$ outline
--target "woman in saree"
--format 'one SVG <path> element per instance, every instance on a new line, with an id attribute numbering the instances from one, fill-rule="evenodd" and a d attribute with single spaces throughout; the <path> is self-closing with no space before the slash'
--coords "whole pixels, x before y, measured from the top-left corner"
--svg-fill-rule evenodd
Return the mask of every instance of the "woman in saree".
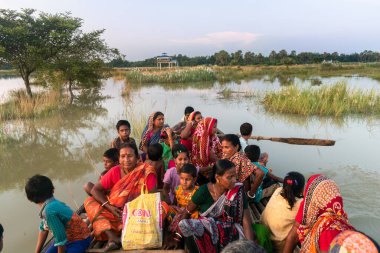
<path id="1" fill-rule="evenodd" d="M 231 161 L 235 165 L 236 171 L 237 181 L 243 183 L 245 192 L 247 192 L 247 196 L 252 199 L 255 199 L 258 190 L 263 180 L 264 176 L 264 172 L 259 168 L 252 163 L 244 153 L 239 152 L 241 148 L 240 143 L 239 137 L 234 134 L 226 134 L 222 139 L 222 155 L 223 159 L 227 159 Z M 250 177 L 252 173 L 255 176 L 251 183 Z"/>
<path id="2" fill-rule="evenodd" d="M 336 183 L 332 180 L 320 174 L 317 174 L 310 177 L 306 185 L 304 193 L 304 198 L 300 205 L 294 224 L 287 237 L 284 248 L 284 253 L 292 253 L 298 242 L 301 242 L 301 253 L 312 252 L 328 252 L 330 244 L 334 237 L 343 231 L 350 230 L 356 230 L 349 224 L 347 216 L 343 208 L 343 200 L 339 189 Z"/>
<path id="3" fill-rule="evenodd" d="M 186 208 L 184 214 L 188 217 L 197 210 L 201 213 L 199 219 L 184 219 L 179 222 L 176 236 L 176 240 L 184 238 L 186 245 L 190 252 L 211 253 L 215 253 L 219 252 L 229 243 L 236 240 L 243 239 L 253 240 L 253 233 L 250 220 L 247 201 L 241 184 L 236 183 L 236 171 L 233 163 L 227 160 L 219 160 L 213 167 L 211 181 L 210 183 L 200 186 L 197 192 L 193 195 Z"/>
<path id="4" fill-rule="evenodd" d="M 198 124 L 202 119 L 202 115 L 201 112 L 197 111 L 194 111 L 188 116 L 186 126 L 180 134 L 181 139 L 180 142 L 182 144 L 191 152 L 192 148 L 192 137 L 195 131 Z"/>
<path id="5" fill-rule="evenodd" d="M 215 162 L 220 158 L 221 154 L 221 147 L 219 139 L 216 134 L 217 132 L 217 119 L 209 117 L 204 118 L 198 123 L 192 138 L 192 144 L 191 161 L 193 165 L 199 168 L 198 183 L 201 184 L 208 182 L 208 176 Z"/>
<path id="6" fill-rule="evenodd" d="M 130 144 L 123 144 L 120 150 L 120 156 L 119 160 L 120 164 L 114 167 L 106 174 L 101 178 L 100 182 L 96 183 L 91 191 L 92 197 L 87 198 L 83 203 L 89 219 L 92 223 L 93 231 L 96 240 L 109 240 L 104 251 L 120 248 L 120 236 L 122 228 L 121 214 L 125 203 L 131 201 L 140 195 L 141 191 L 141 187 L 145 184 L 150 192 L 155 192 L 157 181 L 155 169 L 150 165 L 140 162 L 137 147 Z M 109 196 L 104 195 L 110 189 Z"/>
<path id="7" fill-rule="evenodd" d="M 159 142 L 161 138 L 161 134 L 170 126 L 164 124 L 164 114 L 161 112 L 157 111 L 157 112 L 152 113 L 149 117 L 147 124 L 144 129 L 141 138 L 141 142 L 139 147 L 142 152 L 147 153 L 147 149 L 150 144 L 160 143 Z"/>

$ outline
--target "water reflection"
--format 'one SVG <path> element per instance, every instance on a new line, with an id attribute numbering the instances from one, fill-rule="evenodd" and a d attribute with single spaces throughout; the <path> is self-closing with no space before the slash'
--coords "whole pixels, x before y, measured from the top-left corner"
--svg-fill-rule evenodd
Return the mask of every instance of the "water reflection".
<path id="1" fill-rule="evenodd" d="M 88 157 L 101 157 L 100 153 L 104 151 L 104 147 L 108 145 L 108 139 L 100 137 L 90 141 L 86 136 L 85 131 L 90 130 L 96 125 L 95 121 L 98 117 L 107 115 L 107 110 L 103 108 L 101 102 L 106 98 L 101 95 L 99 90 L 88 90 L 78 96 L 73 103 L 62 111 L 46 119 L 38 120 L 30 120 L 19 122 L 8 122 L 3 126 L 4 132 L 8 134 L 2 138 L 0 148 L 0 170 L 3 176 L 0 179 L 0 192 L 6 190 L 23 187 L 25 179 L 37 173 L 47 175 L 53 179 L 64 180 L 72 180 L 81 176 L 93 170 Z M 99 131 L 106 131 L 103 127 Z M 75 173 L 72 172 L 75 167 Z"/>

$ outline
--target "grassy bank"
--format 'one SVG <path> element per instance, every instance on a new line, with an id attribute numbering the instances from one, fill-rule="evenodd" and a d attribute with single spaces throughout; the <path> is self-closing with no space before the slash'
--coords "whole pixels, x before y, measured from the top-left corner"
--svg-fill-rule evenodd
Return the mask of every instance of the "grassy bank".
<path id="1" fill-rule="evenodd" d="M 64 105 L 69 102 L 63 99 L 62 99 L 60 94 L 56 91 L 50 91 L 35 93 L 33 99 L 29 98 L 24 90 L 18 90 L 10 93 L 10 97 L 6 103 L 0 105 L 0 121 L 18 119 L 34 118 L 46 116 L 53 112 L 57 110 Z"/>
<path id="2" fill-rule="evenodd" d="M 166 68 L 161 69 L 153 68 L 134 68 L 114 69 L 113 74 L 114 78 L 119 79 L 126 76 L 127 80 L 133 83 L 184 83 L 193 82 L 218 81 L 222 83 L 240 80 L 248 80 L 265 78 L 269 81 L 273 81 L 277 78 L 281 82 L 285 83 L 295 77 L 302 79 L 311 79 L 317 76 L 321 77 L 344 76 L 363 76 L 375 79 L 380 80 L 380 63 L 357 63 L 351 64 L 347 63 L 343 64 L 327 63 L 323 64 L 295 65 L 289 66 L 282 65 L 280 66 L 230 66 L 220 67 L 216 66 L 204 67 L 192 67 Z"/>
<path id="3" fill-rule="evenodd" d="M 266 93 L 262 102 L 267 110 L 273 112 L 286 113 L 304 115 L 337 116 L 340 116 L 348 114 L 373 114 L 380 115 L 380 95 L 373 90 L 369 91 L 363 91 L 355 89 L 351 89 L 343 82 L 339 82 L 331 86 L 324 86 L 320 88 L 313 88 L 313 87 L 302 89 L 296 86 L 292 86 L 283 88 L 279 91 L 272 91 Z"/>
<path id="4" fill-rule="evenodd" d="M 161 70 L 155 69 L 133 69 L 127 72 L 127 79 L 132 82 L 143 83 L 182 83 L 193 82 L 212 81 L 216 80 L 215 72 L 210 68 L 200 67 L 194 68 L 174 68 Z"/>

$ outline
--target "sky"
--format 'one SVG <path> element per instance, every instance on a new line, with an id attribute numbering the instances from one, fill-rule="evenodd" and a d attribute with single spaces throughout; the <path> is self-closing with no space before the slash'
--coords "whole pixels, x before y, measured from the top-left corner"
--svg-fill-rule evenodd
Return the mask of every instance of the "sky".
<path id="1" fill-rule="evenodd" d="M 83 19 L 83 31 L 89 31 L 100 29 L 106 29 L 103 37 L 110 47 L 117 48 L 125 55 L 127 60 L 132 61 L 141 60 L 159 55 L 164 52 L 170 55 L 183 54 L 190 56 L 207 56 L 223 49 L 231 53 L 240 49 L 244 52 L 251 51 L 267 55 L 273 50 L 277 51 L 284 49 L 288 51 L 329 52 L 347 53 L 360 52 L 365 50 L 380 51 L 380 0 L 248 0 L 193 0 L 189 1 L 167 0 L 52 0 L 0 0 L 0 8 L 19 10 L 23 8 L 30 8 L 50 13 L 70 12 L 72 16 Z"/>

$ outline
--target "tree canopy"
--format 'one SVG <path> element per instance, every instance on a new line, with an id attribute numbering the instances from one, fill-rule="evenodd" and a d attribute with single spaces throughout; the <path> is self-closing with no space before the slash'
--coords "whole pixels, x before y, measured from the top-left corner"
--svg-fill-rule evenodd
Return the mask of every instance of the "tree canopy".
<path id="1" fill-rule="evenodd" d="M 0 9 L 0 62 L 3 64 L 8 64 L 16 68 L 19 72 L 24 81 L 28 95 L 32 98 L 32 92 L 30 86 L 30 78 L 32 74 L 38 71 L 59 71 L 65 81 L 73 83 L 76 82 L 84 84 L 84 77 L 96 77 L 100 75 L 100 70 L 105 67 L 104 62 L 110 56 L 118 51 L 110 49 L 100 37 L 104 30 L 99 30 L 89 33 L 85 33 L 81 30 L 82 22 L 80 18 L 71 17 L 70 13 L 64 13 L 54 14 L 42 13 L 36 14 L 36 10 L 30 9 L 24 9 L 19 12 L 12 10 Z"/>
<path id="2" fill-rule="evenodd" d="M 380 53 L 366 50 L 360 53 L 344 54 L 340 54 L 336 52 L 330 53 L 325 52 L 323 53 L 302 52 L 298 53 L 294 50 L 289 53 L 284 49 L 277 52 L 273 49 L 268 56 L 265 56 L 261 53 L 257 53 L 249 51 L 244 53 L 240 50 L 233 53 L 229 53 L 224 50 L 217 52 L 210 56 L 200 56 L 190 57 L 180 54 L 174 56 L 177 60 L 180 66 L 214 65 L 222 66 L 237 65 L 281 65 L 304 64 L 308 64 L 321 63 L 325 61 L 354 62 L 376 62 L 380 61 Z M 120 57 L 118 60 L 111 61 L 110 64 L 113 67 L 151 67 L 156 66 L 156 62 L 155 58 L 150 58 L 143 61 L 130 62 Z"/>

